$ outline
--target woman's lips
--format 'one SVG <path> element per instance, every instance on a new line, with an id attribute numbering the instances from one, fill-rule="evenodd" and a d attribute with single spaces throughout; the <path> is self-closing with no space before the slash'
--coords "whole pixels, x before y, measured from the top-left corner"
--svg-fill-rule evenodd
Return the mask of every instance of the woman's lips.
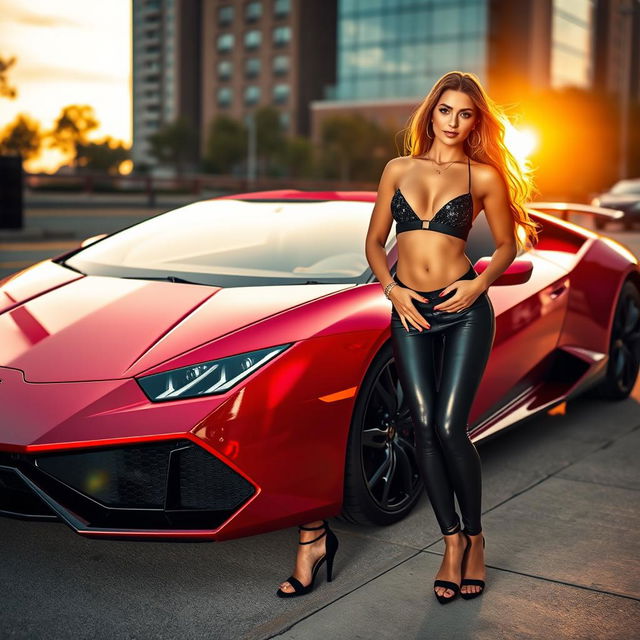
<path id="1" fill-rule="evenodd" d="M 452 137 L 452 138 L 458 135 L 458 132 L 450 132 L 445 130 L 444 132 L 448 137 Z"/>

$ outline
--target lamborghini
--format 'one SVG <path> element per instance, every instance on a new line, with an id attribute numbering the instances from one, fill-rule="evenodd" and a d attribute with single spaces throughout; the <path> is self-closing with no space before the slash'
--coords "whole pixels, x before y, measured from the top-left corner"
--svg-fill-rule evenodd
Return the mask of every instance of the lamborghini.
<path id="1" fill-rule="evenodd" d="M 87 239 L 78 247 L 0 280 L 0 515 L 63 522 L 79 534 L 91 537 L 214 541 L 253 535 L 335 515 L 354 523 L 388 525 L 408 516 L 424 489 L 417 467 L 413 428 L 394 364 L 389 331 L 391 307 L 364 256 L 364 241 L 376 192 L 312 192 L 285 190 L 236 194 L 188 204 L 112 233 Z M 496 335 L 490 360 L 474 403 L 467 431 L 477 443 L 587 390 L 608 401 L 628 397 L 638 375 L 640 342 L 640 272 L 637 259 L 621 244 L 557 217 L 550 202 L 538 211 L 532 202 L 528 210 L 542 228 L 538 245 L 521 253 L 487 291 L 496 313 Z M 495 246 L 483 213 L 475 221 L 465 250 L 478 274 L 488 265 Z M 393 233 L 386 246 L 389 269 L 394 273 L 398 254 Z"/>

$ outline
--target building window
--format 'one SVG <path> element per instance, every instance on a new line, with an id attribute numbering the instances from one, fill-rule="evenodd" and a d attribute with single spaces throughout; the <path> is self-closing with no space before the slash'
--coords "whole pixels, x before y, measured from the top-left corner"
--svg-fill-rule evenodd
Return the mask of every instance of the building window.
<path id="1" fill-rule="evenodd" d="M 246 21 L 251 22 L 259 20 L 262 14 L 262 2 L 253 1 L 248 3 L 245 7 L 245 17 Z"/>
<path id="2" fill-rule="evenodd" d="M 290 0 L 275 0 L 274 7 L 274 13 L 276 17 L 283 17 L 288 15 L 290 11 Z"/>
<path id="3" fill-rule="evenodd" d="M 245 62 L 245 77 L 255 77 L 259 75 L 260 71 L 260 58 L 248 58 Z"/>
<path id="4" fill-rule="evenodd" d="M 218 78 L 223 80 L 232 77 L 232 62 L 229 60 L 220 60 L 217 65 Z"/>
<path id="5" fill-rule="evenodd" d="M 279 113 L 279 120 L 280 126 L 283 131 L 287 131 L 289 129 L 290 123 L 290 113 L 284 111 Z"/>
<path id="6" fill-rule="evenodd" d="M 233 6 L 223 6 L 218 8 L 218 25 L 227 25 L 233 22 Z"/>
<path id="7" fill-rule="evenodd" d="M 278 104 L 282 104 L 286 103 L 289 97 L 289 84 L 276 84 L 273 88 L 273 99 L 274 103 Z"/>
<path id="8" fill-rule="evenodd" d="M 231 88 L 227 87 L 220 87 L 217 91 L 217 102 L 218 106 L 225 107 L 230 105 L 232 101 L 232 92 Z"/>
<path id="9" fill-rule="evenodd" d="M 273 29 L 273 41 L 276 46 L 280 46 L 288 44 L 291 38 L 291 30 L 289 26 L 285 25 L 286 26 L 278 26 Z"/>
<path id="10" fill-rule="evenodd" d="M 290 60 L 288 55 L 276 55 L 273 60 L 272 67 L 274 75 L 282 75 L 286 74 L 289 70 Z"/>
<path id="11" fill-rule="evenodd" d="M 258 30 L 251 30 L 246 32 L 244 37 L 245 47 L 248 49 L 254 49 L 259 47 L 261 43 L 261 32 Z"/>
<path id="12" fill-rule="evenodd" d="M 217 47 L 218 51 L 222 52 L 226 52 L 232 50 L 234 43 L 234 35 L 229 33 L 219 34 L 217 41 Z"/>
<path id="13" fill-rule="evenodd" d="M 255 85 L 251 85 L 246 87 L 244 95 L 245 105 L 253 105 L 259 102 L 260 96 L 260 88 Z"/>

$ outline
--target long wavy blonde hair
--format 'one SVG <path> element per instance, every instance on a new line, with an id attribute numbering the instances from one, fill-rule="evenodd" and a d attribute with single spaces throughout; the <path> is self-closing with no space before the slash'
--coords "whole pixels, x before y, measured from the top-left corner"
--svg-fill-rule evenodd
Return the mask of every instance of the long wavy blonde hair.
<path id="1" fill-rule="evenodd" d="M 518 248 L 523 250 L 537 243 L 540 225 L 531 219 L 524 205 L 530 198 L 535 189 L 529 166 L 522 167 L 506 146 L 504 140 L 508 118 L 504 112 L 488 95 L 484 90 L 475 74 L 457 71 L 452 71 L 442 76 L 410 117 L 408 125 L 405 129 L 404 144 L 406 154 L 413 156 L 423 155 L 429 151 L 435 139 L 433 132 L 427 134 L 433 110 L 440 101 L 442 94 L 449 89 L 463 92 L 470 96 L 478 111 L 479 120 L 473 133 L 464 140 L 464 149 L 466 154 L 475 161 L 491 165 L 498 170 L 508 188 L 510 210 L 514 220 L 515 238 Z"/>

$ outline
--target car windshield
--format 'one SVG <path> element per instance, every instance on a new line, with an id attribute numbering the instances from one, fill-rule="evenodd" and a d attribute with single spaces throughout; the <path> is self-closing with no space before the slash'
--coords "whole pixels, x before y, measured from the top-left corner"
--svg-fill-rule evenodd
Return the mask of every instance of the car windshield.
<path id="1" fill-rule="evenodd" d="M 246 201 L 235 199 L 221 199 L 194 203 L 154 217 L 120 231 L 90 245 L 68 258 L 63 264 L 86 274 L 122 277 L 153 278 L 226 286 L 248 286 L 253 284 L 334 283 L 356 282 L 370 269 L 363 251 L 373 203 L 350 201 Z"/>
<path id="2" fill-rule="evenodd" d="M 622 180 L 615 184 L 612 188 L 610 193 L 615 194 L 626 194 L 630 195 L 635 194 L 640 195 L 640 180 Z"/>

